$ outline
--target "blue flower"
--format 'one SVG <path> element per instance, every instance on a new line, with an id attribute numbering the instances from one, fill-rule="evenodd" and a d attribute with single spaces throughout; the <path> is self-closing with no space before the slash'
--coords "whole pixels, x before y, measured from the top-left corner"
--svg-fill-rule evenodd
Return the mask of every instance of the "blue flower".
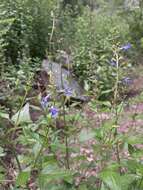
<path id="1" fill-rule="evenodd" d="M 127 77 L 126 77 L 122 79 L 122 83 L 125 85 L 130 85 L 134 82 L 133 81 L 131 78 Z"/>
<path id="2" fill-rule="evenodd" d="M 112 62 L 109 62 L 110 65 L 114 67 L 118 65 L 117 64 L 116 61 L 112 60 L 110 61 Z"/>
<path id="3" fill-rule="evenodd" d="M 57 117 L 59 112 L 57 108 L 52 106 L 50 109 L 50 111 L 51 117 L 56 118 Z"/>
<path id="4" fill-rule="evenodd" d="M 43 109 L 47 108 L 47 107 L 49 103 L 50 98 L 50 94 L 46 96 L 41 98 L 41 104 L 42 108 L 45 108 Z"/>
<path id="5" fill-rule="evenodd" d="M 64 91 L 65 96 L 70 97 L 74 94 L 73 93 L 72 89 L 68 88 L 67 87 Z"/>
<path id="6" fill-rule="evenodd" d="M 125 45 L 120 48 L 121 50 L 125 50 L 125 51 L 131 48 L 132 47 L 130 43 L 129 43 Z"/>

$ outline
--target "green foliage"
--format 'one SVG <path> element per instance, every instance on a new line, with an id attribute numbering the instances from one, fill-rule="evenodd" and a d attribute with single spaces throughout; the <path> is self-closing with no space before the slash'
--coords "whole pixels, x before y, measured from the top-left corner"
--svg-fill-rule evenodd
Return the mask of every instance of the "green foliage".
<path id="1" fill-rule="evenodd" d="M 76 25 L 77 26 L 77 30 L 75 38 L 75 44 L 73 48 L 74 61 L 75 65 L 75 73 L 79 76 L 81 81 L 84 81 L 85 84 L 88 84 L 89 87 L 93 92 L 96 88 L 96 92 L 100 97 L 102 91 L 111 90 L 113 83 L 112 84 L 113 79 L 112 72 L 110 65 L 113 55 L 113 45 L 118 43 L 122 44 L 128 41 L 128 25 L 122 19 L 122 17 L 115 15 L 109 15 L 106 13 L 102 13 L 96 12 L 92 13 L 87 9 L 82 17 L 78 17 Z"/>
<path id="2" fill-rule="evenodd" d="M 132 39 L 132 43 L 135 45 L 138 39 L 142 44 L 142 13 L 138 10 L 134 10 L 132 15 L 128 15 L 128 22 L 125 21 L 126 12 L 120 10 L 123 5 L 122 0 L 108 2 L 103 0 L 78 1 L 38 0 L 2 0 L 0 3 L 1 17 L 0 22 L 0 68 L 2 79 L 0 79 L 0 188 L 8 188 L 14 190 L 34 189 L 49 190 L 143 190 L 143 165 L 142 160 L 143 150 L 137 146 L 143 144 L 142 135 L 131 126 L 128 133 L 120 132 L 120 121 L 125 113 L 124 110 L 124 92 L 126 88 L 123 84 L 123 78 L 127 76 L 131 65 L 129 60 L 133 57 L 121 47 Z M 75 107 L 76 104 L 70 104 L 71 97 L 67 95 L 56 92 L 55 87 L 52 82 L 52 77 L 49 73 L 49 82 L 44 92 L 39 90 L 41 84 L 37 84 L 38 88 L 34 90 L 34 77 L 35 73 L 40 67 L 41 58 L 48 54 L 53 58 L 56 58 L 58 50 L 66 50 L 73 58 L 73 69 L 80 81 L 84 83 L 85 89 L 92 95 L 92 99 L 85 110 Z M 43 102 L 45 95 L 50 94 L 50 99 Z M 133 116 L 133 122 L 140 117 Z M 50 109 L 57 108 L 52 112 Z"/>
<path id="3" fill-rule="evenodd" d="M 29 1 L 25 0 L 21 2 L 16 0 L 14 1 L 3 1 L 2 3 L 5 9 L 5 13 L 6 17 L 10 18 L 12 17 L 14 18 L 14 22 L 10 28 L 7 35 L 6 34 L 5 40 L 7 44 L 6 53 L 7 59 L 8 57 L 11 61 L 11 62 L 15 64 L 18 60 L 23 58 L 23 56 L 29 57 L 43 57 L 45 54 L 46 49 L 49 47 L 49 36 L 51 32 L 52 22 L 51 12 L 55 10 L 57 5 L 56 1 L 47 1 L 43 0 L 41 1 L 33 0 Z"/>
<path id="4" fill-rule="evenodd" d="M 0 74 L 1 78 L 4 73 L 5 69 L 6 65 L 5 67 L 6 62 L 5 57 L 5 52 L 7 43 L 6 42 L 4 39 L 4 37 L 7 33 L 10 27 L 14 21 L 14 19 L 13 18 L 9 18 L 5 17 L 5 11 L 3 5 L 1 5 L 0 8 L 0 13 L 1 11 L 0 18 L 1 16 L 0 23 L 0 72 L 1 70 Z"/>
<path id="5" fill-rule="evenodd" d="M 136 54 L 137 52 L 138 56 L 142 51 L 142 39 L 143 35 L 142 35 L 143 19 L 143 6 L 142 1 L 138 1 L 140 2 L 139 7 L 132 8 L 132 10 L 127 10 L 126 15 L 126 19 L 129 26 L 130 35 L 131 39 L 134 44 L 134 45 L 137 50 Z"/>

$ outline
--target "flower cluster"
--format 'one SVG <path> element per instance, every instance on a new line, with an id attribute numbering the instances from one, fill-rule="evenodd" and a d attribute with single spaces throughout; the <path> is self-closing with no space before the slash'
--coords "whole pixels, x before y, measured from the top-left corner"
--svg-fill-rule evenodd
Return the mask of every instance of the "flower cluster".
<path id="1" fill-rule="evenodd" d="M 41 98 L 41 105 L 43 109 L 45 109 L 49 106 L 50 98 L 50 94 L 46 96 Z M 49 111 L 52 118 L 56 118 L 58 116 L 59 110 L 55 107 L 51 106 L 53 107 L 50 107 Z"/>
<path id="2" fill-rule="evenodd" d="M 41 98 L 41 105 L 43 109 L 46 109 L 48 107 L 50 99 L 50 94 L 46 96 Z"/>
<path id="3" fill-rule="evenodd" d="M 130 77 L 126 77 L 122 79 L 122 83 L 125 85 L 130 85 L 134 82 L 133 81 Z"/>
<path id="4" fill-rule="evenodd" d="M 124 50 L 125 51 L 131 48 L 132 47 L 130 43 L 129 43 L 125 45 L 124 45 L 119 48 L 120 50 Z M 117 66 L 117 62 L 115 60 L 111 59 L 112 60 L 108 63 L 112 66 L 115 67 Z"/>
<path id="5" fill-rule="evenodd" d="M 124 45 L 119 49 L 124 50 L 125 50 L 125 51 L 131 48 L 132 47 L 130 43 L 129 43 L 125 45 Z"/>
<path id="6" fill-rule="evenodd" d="M 52 118 L 56 118 L 58 116 L 59 112 L 59 110 L 55 107 L 52 106 L 50 109 L 50 113 Z"/>

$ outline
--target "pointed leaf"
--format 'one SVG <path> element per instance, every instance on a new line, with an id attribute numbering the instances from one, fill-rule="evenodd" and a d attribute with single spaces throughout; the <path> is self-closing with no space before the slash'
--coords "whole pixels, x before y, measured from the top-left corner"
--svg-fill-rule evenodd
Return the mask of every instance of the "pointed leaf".
<path id="1" fill-rule="evenodd" d="M 0 113 L 0 118 L 7 119 L 9 119 L 9 114 L 1 112 Z"/>
<path id="2" fill-rule="evenodd" d="M 95 137 L 95 133 L 91 131 L 89 132 L 85 131 L 87 130 L 82 130 L 79 136 L 79 138 L 80 142 L 84 142 L 94 138 Z"/>
<path id="3" fill-rule="evenodd" d="M 107 186 L 112 190 L 122 190 L 122 188 L 119 180 L 120 176 L 119 174 L 112 171 L 103 171 L 100 175 L 100 177 Z"/>
<path id="4" fill-rule="evenodd" d="M 27 184 L 29 177 L 30 179 L 30 172 L 28 171 L 24 171 L 20 173 L 17 178 L 16 183 L 18 186 L 22 186 L 26 185 L 26 182 Z"/>
<path id="5" fill-rule="evenodd" d="M 29 104 L 28 102 L 25 106 L 12 117 L 12 121 L 16 124 L 18 125 L 22 123 L 28 123 L 32 122 L 30 115 L 29 108 Z"/>

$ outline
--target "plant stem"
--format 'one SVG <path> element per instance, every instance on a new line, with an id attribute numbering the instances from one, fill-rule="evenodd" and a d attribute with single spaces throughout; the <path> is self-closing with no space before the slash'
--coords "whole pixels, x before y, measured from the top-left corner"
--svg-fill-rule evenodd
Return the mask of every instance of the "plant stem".
<path id="1" fill-rule="evenodd" d="M 41 153 L 43 151 L 44 147 L 43 145 L 42 145 L 36 157 L 34 162 L 33 167 L 35 169 L 37 163 Z"/>
<path id="2" fill-rule="evenodd" d="M 67 169 L 70 169 L 69 162 L 69 152 L 68 143 L 68 139 L 67 134 L 65 138 L 66 148 L 66 161 Z"/>
<path id="3" fill-rule="evenodd" d="M 44 148 L 44 143 L 42 143 L 41 147 L 35 159 L 33 166 L 33 168 L 35 168 L 39 158 Z M 46 136 L 45 136 L 47 139 L 47 145 L 48 143 L 48 138 L 49 130 L 49 126 L 48 129 L 46 131 Z M 47 127 L 47 126 L 46 125 L 46 127 Z"/>
<path id="4" fill-rule="evenodd" d="M 9 133 L 13 132 L 12 136 L 13 138 L 13 136 L 15 133 L 15 132 L 18 128 L 18 123 L 21 111 L 23 106 L 28 93 L 27 89 L 25 93 L 25 94 L 22 100 L 22 102 L 20 106 L 17 119 L 15 125 L 14 124 L 13 128 L 10 129 L 6 135 L 11 134 Z M 12 122 L 12 124 L 13 124 L 13 123 Z"/>
<path id="5" fill-rule="evenodd" d="M 52 42 L 55 28 L 55 17 L 53 11 L 52 14 L 54 15 L 50 15 L 53 16 L 52 27 L 52 28 L 49 41 L 49 50 L 51 54 L 52 48 Z"/>
<path id="6" fill-rule="evenodd" d="M 21 165 L 17 155 L 14 148 L 13 147 L 12 152 L 13 154 L 17 163 L 17 165 L 20 173 L 22 170 Z"/>
<path id="7" fill-rule="evenodd" d="M 6 170 L 7 168 L 7 167 L 1 158 L 0 159 L 0 163 Z"/>
<path id="8" fill-rule="evenodd" d="M 66 163 L 66 168 L 69 169 L 70 169 L 69 160 L 69 152 L 68 141 L 68 137 L 65 131 L 65 139 L 66 153 L 65 157 Z M 63 102 L 62 100 L 63 104 L 63 113 L 64 125 L 66 131 L 66 116 L 65 118 L 66 114 L 65 109 L 65 105 L 64 96 L 63 98 Z M 62 63 L 60 63 L 61 73 L 61 79 L 62 89 L 64 89 L 63 79 L 62 68 Z"/>
<path id="9" fill-rule="evenodd" d="M 65 134 L 65 139 L 66 153 L 65 157 L 66 163 L 66 168 L 69 169 L 70 169 L 69 160 L 69 152 L 68 141 L 68 137 L 66 133 Z M 65 105 L 63 102 L 63 108 L 64 116 L 63 114 L 64 120 L 64 125 L 66 128 L 66 124 L 65 111 Z"/>
<path id="10" fill-rule="evenodd" d="M 140 188 L 143 181 L 143 175 L 138 186 L 138 188 Z"/>
<path id="11" fill-rule="evenodd" d="M 21 111 L 21 110 L 23 106 L 28 93 L 27 89 L 25 93 L 25 94 L 22 100 L 22 102 L 19 109 L 18 115 L 15 126 L 16 126 L 17 128 L 19 119 Z"/>
<path id="12" fill-rule="evenodd" d="M 116 63 L 116 79 L 115 86 L 114 97 L 114 101 L 115 117 L 115 125 L 119 124 L 118 123 L 118 120 L 119 118 L 117 105 L 118 91 L 119 75 L 119 56 L 117 51 L 113 52 L 115 53 Z M 116 151 L 117 161 L 119 165 L 119 170 L 121 175 L 121 167 L 120 169 L 121 164 L 119 150 L 119 143 L 117 140 L 116 144 L 116 148 L 115 146 Z M 116 138 L 117 134 L 117 128 L 115 129 L 114 138 Z"/>

